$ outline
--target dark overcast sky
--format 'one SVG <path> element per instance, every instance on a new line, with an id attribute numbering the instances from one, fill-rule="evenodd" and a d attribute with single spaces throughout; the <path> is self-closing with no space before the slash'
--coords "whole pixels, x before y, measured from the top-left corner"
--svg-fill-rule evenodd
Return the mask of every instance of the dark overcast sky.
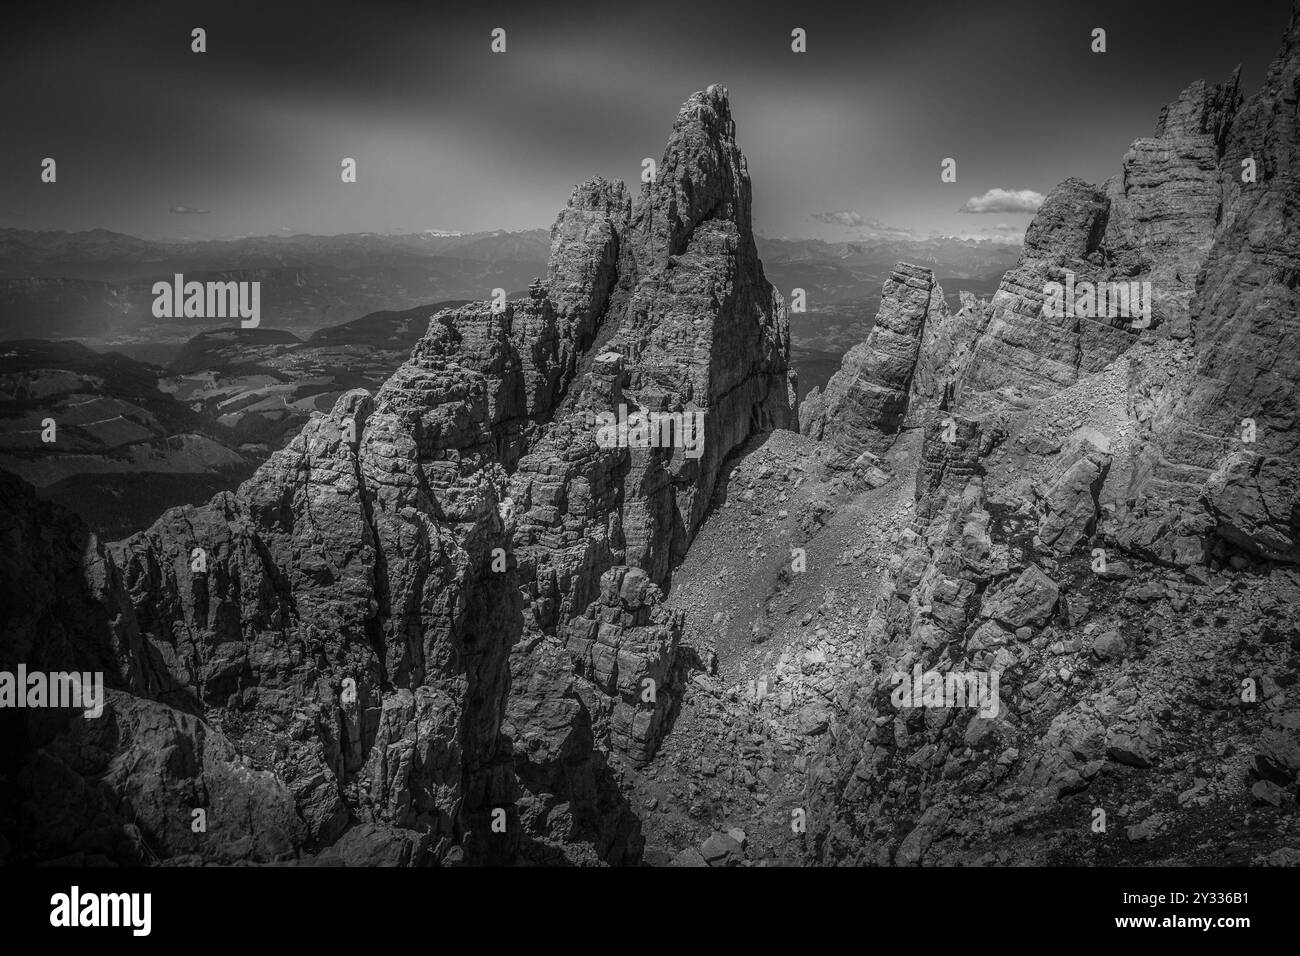
<path id="1" fill-rule="evenodd" d="M 813 214 L 841 210 L 922 233 L 964 234 L 1024 225 L 1029 216 L 957 213 L 964 200 L 993 188 L 1045 191 L 1072 174 L 1098 183 L 1116 171 L 1130 141 L 1152 132 L 1160 107 L 1196 77 L 1219 82 L 1240 62 L 1247 93 L 1258 87 L 1287 22 L 1287 0 L 1197 3 L 1168 0 L 848 3 L 556 2 L 443 4 L 186 2 L 34 4 L 8 10 L 0 50 L 5 93 L 0 108 L 0 225 L 40 229 L 106 228 L 146 236 L 214 237 L 291 232 L 463 230 L 549 226 L 573 184 L 594 174 L 636 180 L 642 156 L 659 157 L 678 106 L 693 91 L 716 81 L 726 84 L 754 183 L 756 225 L 766 234 L 847 237 L 851 231 L 814 220 Z M 45 155 L 58 159 L 58 184 L 41 185 L 38 166 Z M 341 184 L 338 163 L 347 155 L 359 161 L 358 184 Z M 790 53 L 790 30 L 799 25 L 808 31 L 808 53 Z M 190 29 L 208 29 L 208 53 L 190 54 Z M 1092 28 L 1108 30 L 1108 53 L 1089 52 Z M 939 162 L 957 158 L 957 184 L 940 183 Z M 508 53 L 490 53 L 490 30 L 507 29 Z M 211 210 L 208 214 L 172 214 L 176 206 Z"/>

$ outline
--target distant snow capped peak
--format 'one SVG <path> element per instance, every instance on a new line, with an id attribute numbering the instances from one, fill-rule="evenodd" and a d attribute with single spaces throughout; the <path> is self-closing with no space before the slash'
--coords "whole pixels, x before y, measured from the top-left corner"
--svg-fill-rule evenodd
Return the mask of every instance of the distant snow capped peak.
<path id="1" fill-rule="evenodd" d="M 432 237 L 459 237 L 465 235 L 464 232 L 439 229 L 433 228 L 423 230 L 420 234 Z"/>

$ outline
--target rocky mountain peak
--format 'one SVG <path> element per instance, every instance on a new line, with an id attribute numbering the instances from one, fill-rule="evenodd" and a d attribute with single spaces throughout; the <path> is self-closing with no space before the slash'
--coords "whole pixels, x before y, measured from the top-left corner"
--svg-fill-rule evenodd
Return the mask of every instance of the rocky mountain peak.
<path id="1" fill-rule="evenodd" d="M 662 157 L 658 162 L 654 182 L 643 184 L 634 215 L 643 239 L 641 264 L 661 264 L 667 256 L 683 253 L 687 239 L 699 224 L 710 219 L 734 222 L 739 240 L 752 248 L 751 189 L 746 162 L 736 142 L 727 89 L 715 84 L 689 98 L 679 111 Z"/>
<path id="2" fill-rule="evenodd" d="M 750 185 L 724 88 L 715 86 L 692 96 L 680 110 L 655 177 L 634 201 L 623 183 L 595 177 L 575 187 L 552 228 L 548 273 L 519 300 L 476 302 L 434 314 L 424 336 L 376 394 L 354 389 L 309 423 L 234 493 L 166 513 L 151 528 L 115 545 L 94 570 L 111 603 L 126 609 L 121 652 L 139 657 L 130 690 L 187 713 L 168 738 L 208 735 L 218 782 L 234 751 L 246 753 L 264 779 L 277 839 L 233 848 L 218 840 L 202 845 L 205 860 L 267 859 L 304 849 L 426 862 L 504 861 L 519 852 L 591 855 L 614 862 L 636 858 L 635 823 L 609 782 L 607 754 L 641 763 L 655 751 L 680 690 L 682 614 L 662 606 L 668 580 L 707 511 L 725 459 L 753 436 L 788 423 L 795 412 L 783 300 L 763 276 L 750 225 Z M 676 415 L 676 421 L 643 443 L 600 440 L 599 413 Z M 165 856 L 194 849 L 170 822 L 141 815 L 155 851 Z M 111 705 L 127 736 L 150 732 L 136 723 L 158 719 L 123 696 Z M 509 839 L 489 840 L 488 816 L 505 807 L 514 821 Z M 17 492 L 0 498 L 15 514 L 31 508 Z M 66 773 L 90 772 L 70 758 Z M 703 417 L 684 432 L 683 415 Z"/>
<path id="3" fill-rule="evenodd" d="M 1218 151 L 1222 152 L 1227 132 L 1242 101 L 1240 78 L 1241 69 L 1239 65 L 1226 82 L 1209 87 L 1204 80 L 1196 80 L 1182 92 L 1177 100 L 1163 108 L 1158 121 L 1155 134 L 1158 138 L 1181 139 L 1191 136 L 1209 135 L 1214 142 Z"/>
<path id="4" fill-rule="evenodd" d="M 950 323 L 943 291 L 931 269 L 899 261 L 885 282 L 875 323 L 866 341 L 850 350 L 823 393 L 816 389 L 808 395 L 800 412 L 800 431 L 825 443 L 826 457 L 832 468 L 843 469 L 853 467 L 863 453 L 881 453 L 893 441 L 908 412 L 909 395 L 927 331 L 934 335 Z M 927 361 L 925 396 L 938 401 L 945 387 Z"/>
<path id="5" fill-rule="evenodd" d="M 1100 858 L 1085 829 L 1050 821 L 1106 803 L 1144 810 L 1124 832 L 1128 855 L 1219 863 L 1238 848 L 1215 841 L 1192 808 L 1282 806 L 1275 787 L 1294 788 L 1299 768 L 1296 697 L 1278 692 L 1259 710 L 1237 707 L 1242 674 L 1280 674 L 1277 687 L 1293 681 L 1275 617 L 1294 619 L 1300 558 L 1300 341 L 1300 227 L 1296 215 L 1300 44 L 1300 2 L 1262 88 L 1243 96 L 1239 71 L 1217 86 L 1195 81 L 1161 112 L 1153 136 L 1135 139 L 1118 174 L 1099 187 L 1071 178 L 1052 191 L 1027 231 L 1024 253 L 986 307 L 976 307 L 946 340 L 974 340 L 970 349 L 923 346 L 913 371 L 913 426 L 879 454 L 907 462 L 920 441 L 912 521 L 898 536 L 866 627 L 866 643 L 841 652 L 843 714 L 822 746 L 806 792 L 819 823 L 814 856 L 830 863 L 1095 862 Z M 889 682 L 916 666 L 943 674 L 1000 674 L 1001 696 L 994 714 L 900 706 L 889 697 Z M 1046 306 L 1052 282 L 1091 291 L 1137 282 L 1150 286 L 1151 319 L 1083 307 L 1064 315 Z M 1159 779 L 1190 752 L 1210 761 L 1197 772 L 1232 785 L 1205 798 Z M 847 355 L 840 374 L 858 390 L 879 391 L 862 346 Z M 1240 863 L 1295 859 L 1270 836 L 1233 858 Z M 935 406 L 924 401 L 936 376 L 956 385 Z M 903 781 L 913 772 L 927 781 L 914 801 Z M 1233 753 L 1246 754 L 1246 774 L 1232 768 Z M 1007 823 L 979 820 L 1007 810 Z"/>
<path id="6" fill-rule="evenodd" d="M 649 182 L 590 179 L 574 187 L 551 228 L 547 268 L 517 299 L 490 298 L 442 310 L 380 389 L 346 391 L 240 486 L 110 545 L 0 475 L 0 528 L 13 546 L 0 563 L 5 657 L 109 671 L 104 724 L 10 714 L 1 777 L 2 862 L 42 863 L 79 854 L 96 862 L 477 864 L 1084 863 L 1240 856 L 1289 832 L 1300 760 L 1294 669 L 1300 554 L 1297 404 L 1300 241 L 1295 219 L 1300 22 L 1295 21 L 1261 91 L 1243 97 L 1238 78 L 1187 86 L 1100 186 L 1069 178 L 1052 190 L 1028 229 L 1022 255 L 987 302 L 965 292 L 952 312 L 934 269 L 900 260 L 887 272 L 874 325 L 825 388 L 796 403 L 785 301 L 767 279 L 753 240 L 749 175 L 725 88 L 712 85 L 684 102 Z M 1102 288 L 1149 289 L 1148 314 L 1050 308 L 1051 288 Z M 190 809 L 205 800 L 215 825 L 202 840 L 187 828 Z M 1089 828 L 1096 807 L 1112 813 L 1112 836 Z M 1244 677 L 1258 678 L 1259 701 L 1238 697 Z"/>
<path id="7" fill-rule="evenodd" d="M 1020 265 L 1042 259 L 1069 262 L 1085 259 L 1097 250 L 1105 230 L 1110 203 L 1102 190 L 1076 177 L 1062 182 L 1050 192 L 1027 229 Z"/>

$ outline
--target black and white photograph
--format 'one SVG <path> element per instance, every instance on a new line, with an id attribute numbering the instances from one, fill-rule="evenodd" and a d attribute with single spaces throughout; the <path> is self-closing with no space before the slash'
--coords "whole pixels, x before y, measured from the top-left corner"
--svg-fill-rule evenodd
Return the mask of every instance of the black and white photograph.
<path id="1" fill-rule="evenodd" d="M 677 2 L 467 3 L 221 2 L 19 3 L 0 26 L 0 871 L 37 895 L 7 921 L 84 940 L 194 939 L 175 894 L 240 894 L 251 910 L 300 895 L 413 911 L 491 867 L 523 894 L 576 869 L 799 869 L 857 906 L 925 919 L 925 893 L 1045 920 L 1052 885 L 1081 901 L 1052 933 L 1239 943 L 1299 926 L 1285 893 L 1300 850 L 1300 1 Z M 805 881 L 738 874 L 601 879 L 600 889 L 650 897 L 763 891 L 778 910 Z M 261 941 L 332 941 L 330 923 L 238 929 Z"/>

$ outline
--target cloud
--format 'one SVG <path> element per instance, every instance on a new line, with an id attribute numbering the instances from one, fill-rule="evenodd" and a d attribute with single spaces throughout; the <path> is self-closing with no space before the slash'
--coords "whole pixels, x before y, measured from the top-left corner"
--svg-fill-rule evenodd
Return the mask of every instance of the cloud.
<path id="1" fill-rule="evenodd" d="M 812 219 L 825 223 L 850 228 L 863 226 L 866 222 L 859 213 L 846 210 L 812 213 Z"/>
<path id="2" fill-rule="evenodd" d="M 169 212 L 173 214 L 210 214 L 211 210 L 190 207 L 182 205 L 177 205 L 170 208 Z"/>
<path id="3" fill-rule="evenodd" d="M 987 228 L 972 232 L 963 232 L 949 233 L 931 232 L 928 238 L 933 239 L 969 241 L 1002 245 L 1023 245 L 1023 229 L 1016 229 L 1010 232 Z"/>
<path id="4" fill-rule="evenodd" d="M 958 211 L 964 213 L 980 214 L 987 213 L 1034 213 L 1040 208 L 1045 198 L 1042 194 L 1032 190 L 1009 190 L 994 187 L 980 196 L 971 197 Z"/>
<path id="5" fill-rule="evenodd" d="M 839 210 L 811 214 L 811 218 L 817 221 L 856 231 L 858 238 L 866 239 L 875 238 L 910 238 L 915 236 L 914 230 L 908 228 L 889 224 L 877 219 L 865 217 L 855 211 Z"/>

